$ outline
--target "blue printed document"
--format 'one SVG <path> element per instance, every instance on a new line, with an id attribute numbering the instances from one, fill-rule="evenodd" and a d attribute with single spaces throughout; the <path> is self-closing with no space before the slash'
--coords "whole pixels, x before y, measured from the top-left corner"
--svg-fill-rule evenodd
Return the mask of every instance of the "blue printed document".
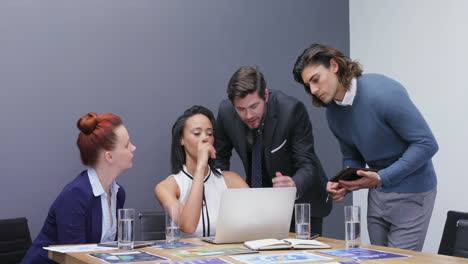
<path id="1" fill-rule="evenodd" d="M 351 260 L 349 261 L 343 261 L 327 262 L 320 262 L 320 264 L 362 264 L 361 262 L 353 261 L 355 260 Z"/>
<path id="2" fill-rule="evenodd" d="M 330 260 L 331 258 L 321 256 L 306 252 L 293 252 L 295 253 L 273 254 L 261 254 L 251 255 L 229 256 L 234 259 L 245 263 L 252 264 L 280 263 L 289 263 L 302 262 L 311 261 L 326 260 Z"/>
<path id="3" fill-rule="evenodd" d="M 192 260 L 173 262 L 169 262 L 159 263 L 162 264 L 230 264 L 230 262 L 228 262 L 219 258 L 215 258 L 213 259 L 206 259 Z"/>
<path id="4" fill-rule="evenodd" d="M 361 248 L 346 248 L 348 249 L 326 250 L 317 251 L 317 252 L 326 254 L 339 257 L 348 258 L 354 259 L 358 261 L 373 260 L 382 259 L 397 258 L 410 257 L 412 256 L 398 254 L 382 251 L 373 250 L 369 249 Z"/>
<path id="5" fill-rule="evenodd" d="M 227 255 L 244 254 L 258 253 L 258 251 L 237 247 L 239 248 L 210 248 L 202 249 L 204 248 L 198 249 L 188 249 L 172 251 L 166 252 L 169 254 L 182 258 L 208 257 Z"/>
<path id="6" fill-rule="evenodd" d="M 110 263 L 125 263 L 140 262 L 153 261 L 168 260 L 167 258 L 160 256 L 141 251 L 128 251 L 126 252 L 120 252 L 98 253 L 92 253 L 87 255 L 100 259 L 105 262 Z"/>
<path id="7" fill-rule="evenodd" d="M 202 244 L 191 243 L 189 242 L 185 242 L 179 241 L 181 242 L 171 244 L 167 244 L 166 241 L 156 241 L 154 245 L 150 246 L 153 248 L 164 249 L 183 248 L 187 247 L 191 247 L 206 246 Z"/>

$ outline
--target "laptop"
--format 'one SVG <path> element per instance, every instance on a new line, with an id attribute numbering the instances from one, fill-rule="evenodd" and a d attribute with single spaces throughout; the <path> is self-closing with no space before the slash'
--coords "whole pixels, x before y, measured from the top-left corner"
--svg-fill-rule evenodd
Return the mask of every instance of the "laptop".
<path id="1" fill-rule="evenodd" d="M 296 194 L 296 187 L 283 187 L 281 188 L 235 188 L 225 190 L 222 194 L 217 222 L 216 232 L 214 237 L 206 237 L 200 238 L 204 241 L 217 244 L 226 243 L 238 243 L 253 240 L 269 238 L 283 239 L 288 237 Z"/>

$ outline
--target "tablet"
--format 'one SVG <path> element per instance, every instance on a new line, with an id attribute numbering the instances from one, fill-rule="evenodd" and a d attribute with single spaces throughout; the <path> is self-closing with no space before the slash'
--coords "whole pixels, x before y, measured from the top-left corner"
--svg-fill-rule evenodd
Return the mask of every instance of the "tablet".
<path id="1" fill-rule="evenodd" d="M 333 182 L 337 182 L 340 180 L 349 181 L 353 181 L 362 178 L 362 176 L 358 176 L 356 173 L 358 170 L 369 171 L 377 172 L 379 170 L 368 168 L 367 168 L 347 167 L 346 167 L 336 175 L 329 180 L 329 181 Z"/>
<path id="2" fill-rule="evenodd" d="M 135 241 L 134 244 L 134 248 L 137 248 L 151 246 L 156 244 L 156 242 L 154 241 Z M 118 243 L 117 241 L 113 241 L 111 242 L 107 242 L 99 243 L 98 246 L 105 247 L 118 247 Z"/>

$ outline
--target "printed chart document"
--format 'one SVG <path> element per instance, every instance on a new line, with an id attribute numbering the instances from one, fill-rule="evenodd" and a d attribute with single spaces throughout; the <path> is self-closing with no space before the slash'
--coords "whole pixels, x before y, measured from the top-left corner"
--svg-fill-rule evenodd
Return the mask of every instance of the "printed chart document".
<path id="1" fill-rule="evenodd" d="M 322 264 L 362 264 L 362 263 L 355 261 L 339 261 L 337 262 L 331 262 L 319 263 Z"/>
<path id="2" fill-rule="evenodd" d="M 398 254 L 382 251 L 373 250 L 369 249 L 361 248 L 347 248 L 349 249 L 326 250 L 317 251 L 317 252 L 326 254 L 339 257 L 348 258 L 354 259 L 358 261 L 373 260 L 382 259 L 397 258 L 410 257 L 412 256 Z"/>
<path id="3" fill-rule="evenodd" d="M 173 262 L 169 262 L 159 263 L 162 264 L 231 264 L 231 263 L 219 258 L 216 258 L 212 259 L 204 259 L 192 260 Z"/>
<path id="4" fill-rule="evenodd" d="M 152 248 L 163 249 L 184 248 L 189 247 L 193 247 L 206 246 L 202 244 L 191 243 L 189 242 L 185 242 L 179 241 L 181 242 L 171 244 L 167 244 L 166 241 L 157 241 L 151 246 Z"/>
<path id="5" fill-rule="evenodd" d="M 182 258 L 207 257 L 212 256 L 232 255 L 239 254 L 243 254 L 258 253 L 258 251 L 256 251 L 244 248 L 207 248 L 205 249 L 195 249 L 181 250 L 166 252 L 168 253 L 175 256 Z"/>
<path id="6" fill-rule="evenodd" d="M 262 254 L 252 255 L 230 256 L 230 258 L 249 264 L 256 264 L 277 263 L 286 263 L 305 262 L 310 261 L 327 260 L 331 260 L 331 258 L 321 256 L 306 252 L 293 252 L 295 253 L 275 254 Z"/>
<path id="7" fill-rule="evenodd" d="M 349 261 L 343 261 L 327 262 L 322 262 L 319 264 L 362 264 L 361 262 L 353 261 L 355 260 L 351 260 Z"/>
<path id="8" fill-rule="evenodd" d="M 120 252 L 98 253 L 87 254 L 92 257 L 97 258 L 107 263 L 124 263 L 141 262 L 152 261 L 169 260 L 161 256 L 151 254 L 146 252 L 138 251 L 128 251 L 126 252 Z"/>
<path id="9" fill-rule="evenodd" d="M 282 249 L 319 249 L 332 248 L 326 244 L 316 240 L 291 239 L 285 239 L 281 240 L 275 239 L 262 239 L 258 240 L 247 241 L 243 244 L 248 248 L 256 250 L 261 250 Z"/>
<path id="10" fill-rule="evenodd" d="M 88 244 L 84 245 L 64 246 L 47 247 L 43 247 L 43 249 L 50 251 L 61 252 L 59 253 L 79 252 L 96 251 L 111 250 L 115 250 L 115 248 L 103 247 L 101 247 L 96 244 Z"/>

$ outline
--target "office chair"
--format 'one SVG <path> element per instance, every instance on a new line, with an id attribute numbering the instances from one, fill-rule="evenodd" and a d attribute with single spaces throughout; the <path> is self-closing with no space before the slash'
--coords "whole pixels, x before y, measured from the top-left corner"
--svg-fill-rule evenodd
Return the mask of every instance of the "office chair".
<path id="1" fill-rule="evenodd" d="M 456 237 L 455 240 L 453 256 L 468 258 L 468 220 L 464 219 L 457 221 Z"/>
<path id="2" fill-rule="evenodd" d="M 22 218 L 6 219 L 0 220 L 0 263 L 18 263 L 22 260 L 32 243 L 26 217 L 20 217 Z"/>
<path id="3" fill-rule="evenodd" d="M 462 219 L 468 219 L 468 213 L 463 212 L 451 211 L 447 211 L 447 217 L 444 228 L 442 237 L 439 248 L 438 253 L 439 254 L 454 256 L 454 250 L 456 237 L 457 227 L 457 222 Z"/>
<path id="4" fill-rule="evenodd" d="M 165 239 L 165 216 L 164 212 L 139 212 L 140 230 L 140 240 L 144 241 L 149 240 L 160 240 Z"/>

